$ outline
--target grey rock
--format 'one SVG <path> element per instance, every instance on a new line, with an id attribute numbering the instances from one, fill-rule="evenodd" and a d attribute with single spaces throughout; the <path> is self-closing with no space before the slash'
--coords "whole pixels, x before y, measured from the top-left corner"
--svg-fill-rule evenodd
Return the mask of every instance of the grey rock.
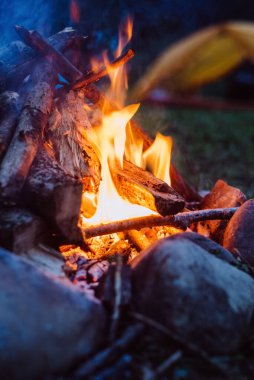
<path id="1" fill-rule="evenodd" d="M 70 283 L 45 275 L 23 259 L 4 250 L 0 250 L 0 375 L 1 379 L 16 380 L 45 379 L 48 375 L 64 374 L 74 363 L 78 359 L 83 358 L 98 349 L 105 339 L 105 331 L 107 324 L 107 319 L 105 311 L 99 302 L 79 291 Z"/>
<path id="2" fill-rule="evenodd" d="M 173 240 L 177 239 L 178 240 L 187 239 L 191 241 L 210 253 L 219 258 L 233 265 L 237 265 L 237 261 L 236 259 L 229 251 L 224 248 L 219 244 L 208 238 L 204 236 L 194 232 L 182 232 L 184 233 L 175 234 L 171 236 L 172 241 Z"/>
<path id="3" fill-rule="evenodd" d="M 188 240 L 175 240 L 168 238 L 158 242 L 142 253 L 132 262 L 133 274 L 133 293 L 135 310 L 156 320 L 168 328 L 172 329 L 180 338 L 212 354 L 228 354 L 236 351 L 247 338 L 253 323 L 254 297 L 254 280 L 248 275 L 225 262 L 209 254 L 204 250 Z"/>
<path id="4" fill-rule="evenodd" d="M 254 267 L 254 203 L 254 199 L 250 199 L 241 206 L 231 219 L 228 224 L 225 232 L 223 242 L 223 246 L 230 251 L 235 255 L 240 257 L 244 262 L 253 267 Z"/>

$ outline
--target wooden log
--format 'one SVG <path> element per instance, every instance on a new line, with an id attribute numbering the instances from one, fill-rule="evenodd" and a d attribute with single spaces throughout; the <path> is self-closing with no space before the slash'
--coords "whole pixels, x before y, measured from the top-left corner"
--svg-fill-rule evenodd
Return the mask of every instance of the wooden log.
<path id="1" fill-rule="evenodd" d="M 22 81 L 27 76 L 33 71 L 33 67 L 37 64 L 38 52 L 24 44 L 22 41 L 15 41 L 0 48 L 0 60 L 2 64 L 0 68 L 0 88 L 3 90 L 7 88 L 10 89 L 17 89 Z M 48 42 L 55 48 L 62 52 L 63 54 L 67 54 L 70 48 L 79 48 L 84 40 L 77 32 L 71 28 L 66 28 L 48 38 Z M 66 74 L 63 71 L 63 76 Z"/>
<path id="2" fill-rule="evenodd" d="M 119 194 L 125 199 L 126 199 L 132 203 L 141 205 L 159 213 L 159 214 L 164 215 L 175 214 L 181 211 L 184 207 L 185 203 L 183 198 L 172 189 L 169 185 L 152 175 L 150 172 L 146 171 L 127 161 L 124 161 L 122 169 L 119 164 L 115 164 L 111 169 L 111 174 Z"/>
<path id="3" fill-rule="evenodd" d="M 55 73 L 47 62 L 42 59 L 35 69 L 29 80 L 29 90 L 26 97 L 16 130 L 6 153 L 0 167 L 0 184 L 1 196 L 8 199 L 14 199 L 20 191 L 24 183 L 29 170 L 34 159 L 51 109 L 56 79 Z"/>
<path id="4" fill-rule="evenodd" d="M 178 228 L 184 230 L 191 224 L 199 221 L 210 220 L 229 220 L 239 208 L 236 207 L 232 208 L 206 210 L 178 213 L 180 214 L 166 216 L 164 217 L 155 215 L 124 220 L 119 221 L 85 228 L 82 228 L 83 235 L 85 239 L 88 239 L 96 236 L 100 236 L 129 230 L 145 228 L 145 227 L 164 226 L 170 226 Z"/>
<path id="5" fill-rule="evenodd" d="M 71 176 L 67 173 L 63 171 L 56 161 L 48 153 L 44 148 L 40 148 L 34 161 L 22 192 L 22 197 L 27 206 L 36 213 L 44 218 L 52 233 L 56 233 L 61 238 L 68 239 L 68 242 L 82 242 L 82 237 L 78 225 L 79 216 L 82 193 L 82 182 L 78 179 Z"/>
<path id="6" fill-rule="evenodd" d="M 39 33 L 34 30 L 30 31 L 22 26 L 15 26 L 16 30 L 23 41 L 29 46 L 46 59 L 49 63 L 55 67 L 61 72 L 67 73 L 66 79 L 71 82 L 75 81 L 82 77 L 83 73 L 78 70 L 60 51 L 51 45 L 49 41 L 48 41 Z"/>
<path id="7" fill-rule="evenodd" d="M 38 216 L 33 215 L 31 212 L 25 209 L 17 208 L 7 208 L 1 207 L 0 212 L 0 246 L 5 248 L 15 253 L 19 254 L 25 252 L 30 249 L 34 246 L 37 238 L 44 232 L 44 228 L 43 223 Z"/>
<path id="8" fill-rule="evenodd" d="M 92 128 L 85 110 L 83 96 L 78 92 L 69 91 L 63 98 L 57 102 L 55 107 L 50 117 L 45 136 L 53 151 L 54 156 L 64 170 L 72 176 L 79 178 L 83 181 L 83 190 L 93 192 L 97 191 L 100 183 L 100 172 L 101 168 L 99 160 L 92 146 L 89 142 L 88 134 Z"/>
<path id="9" fill-rule="evenodd" d="M 15 92 L 10 91 L 6 91 L 0 95 L 0 162 L 10 142 L 15 129 L 16 124 L 18 115 L 18 108 L 17 104 L 19 95 Z"/>

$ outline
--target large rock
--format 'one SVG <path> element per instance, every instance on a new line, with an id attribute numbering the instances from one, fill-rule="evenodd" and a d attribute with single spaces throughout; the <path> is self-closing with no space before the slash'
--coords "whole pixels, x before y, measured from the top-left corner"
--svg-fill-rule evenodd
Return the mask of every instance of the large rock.
<path id="1" fill-rule="evenodd" d="M 254 203 L 254 199 L 251 199 L 242 205 L 234 215 L 231 219 L 228 224 L 224 235 L 223 246 L 237 256 L 238 256 L 245 262 L 254 268 Z"/>
<path id="2" fill-rule="evenodd" d="M 134 306 L 137 311 L 158 321 L 165 326 L 171 329 L 184 340 L 192 343 L 212 354 L 227 354 L 236 351 L 245 340 L 253 323 L 254 297 L 254 281 L 251 277 L 210 254 L 195 244 L 187 240 L 174 240 L 170 238 L 159 241 L 135 259 L 132 264 L 133 274 Z"/>
<path id="3" fill-rule="evenodd" d="M 103 343 L 107 321 L 105 311 L 99 302 L 79 291 L 72 285 L 47 276 L 26 261 L 4 250 L 0 250 L 0 375 L 0 379 L 17 380 L 44 379 L 50 374 L 63 374 L 73 365 L 76 360 L 91 354 Z"/>
<path id="4" fill-rule="evenodd" d="M 178 240 L 186 239 L 191 241 L 210 253 L 223 260 L 233 265 L 237 265 L 237 261 L 233 255 L 219 244 L 208 238 L 204 236 L 194 232 L 183 232 L 181 233 L 175 234 L 171 236 L 172 241 L 173 240 L 177 239 Z"/>

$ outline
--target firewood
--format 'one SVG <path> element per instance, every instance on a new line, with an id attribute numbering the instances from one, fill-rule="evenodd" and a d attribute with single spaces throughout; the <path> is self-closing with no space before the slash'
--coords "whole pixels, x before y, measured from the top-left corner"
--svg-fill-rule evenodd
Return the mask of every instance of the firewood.
<path id="1" fill-rule="evenodd" d="M 47 223 L 52 233 L 56 233 L 70 242 L 78 242 L 82 241 L 82 236 L 77 226 L 78 224 L 82 192 L 82 182 L 78 179 L 71 176 L 62 169 L 54 159 L 48 153 L 45 149 L 40 148 L 34 161 L 22 192 L 22 198 L 28 207 L 39 215 L 41 215 Z"/>
<path id="2" fill-rule="evenodd" d="M 0 187 L 2 197 L 9 198 L 14 198 L 20 191 L 24 183 L 29 170 L 36 154 L 40 140 L 50 112 L 53 98 L 56 76 L 49 64 L 42 59 L 35 69 L 29 80 L 29 87 L 17 127 L 11 142 L 5 155 L 0 167 Z"/>
<path id="3" fill-rule="evenodd" d="M 6 91 L 0 95 L 0 160 L 1 160 L 11 140 L 15 127 L 17 120 L 18 113 L 18 109 L 17 104 L 19 95 L 15 92 L 10 91 Z"/>
<path id="4" fill-rule="evenodd" d="M 145 227 L 164 226 L 166 225 L 176 227 L 185 231 L 189 225 L 195 222 L 207 220 L 227 220 L 231 218 L 238 209 L 237 207 L 233 208 L 217 209 L 194 211 L 188 212 L 184 212 L 174 215 L 165 216 L 165 217 L 154 215 L 149 216 L 130 219 L 104 224 L 97 225 L 92 227 L 82 228 L 83 233 L 85 240 L 92 237 L 106 235 L 118 232 L 136 229 L 140 229 Z"/>
<path id="5" fill-rule="evenodd" d="M 111 174 L 119 194 L 124 198 L 128 200 L 132 203 L 138 204 L 146 207 L 163 215 L 175 214 L 183 209 L 185 204 L 184 199 L 173 190 L 169 185 L 152 175 L 150 172 L 146 171 L 127 161 L 124 161 L 122 169 L 119 164 L 115 164 L 111 169 Z"/>
<path id="6" fill-rule="evenodd" d="M 59 69 L 62 74 L 64 72 L 68 81 L 73 82 L 80 78 L 83 74 L 57 49 L 50 44 L 46 39 L 35 30 L 31 31 L 28 30 L 22 26 L 16 26 L 16 30 L 23 41 L 29 46 L 45 58 L 50 64 Z"/>
<path id="7" fill-rule="evenodd" d="M 0 73 L 0 86 L 3 90 L 7 88 L 10 89 L 17 89 L 24 78 L 30 74 L 37 63 L 38 53 L 26 45 L 21 41 L 15 41 L 8 45 L 7 45 L 0 49 L 0 60 L 2 63 Z M 69 51 L 70 48 L 78 48 L 81 44 L 84 38 L 80 36 L 77 32 L 71 28 L 66 28 L 48 38 L 48 42 L 55 48 L 62 52 L 64 54 Z M 66 74 L 63 70 L 63 76 Z"/>
<path id="8" fill-rule="evenodd" d="M 39 217 L 34 215 L 29 211 L 25 209 L 10 207 L 7 208 L 1 207 L 0 212 L 0 246 L 5 248 L 11 251 L 19 254 L 28 250 L 35 245 L 36 239 L 43 233 L 45 228 L 42 221 Z"/>
<path id="9" fill-rule="evenodd" d="M 52 148 L 54 156 L 64 170 L 74 177 L 82 179 L 83 183 L 83 187 L 85 191 L 97 191 L 100 183 L 100 162 L 93 148 L 89 142 L 87 135 L 92 128 L 88 119 L 87 113 L 84 107 L 84 102 L 83 98 L 78 91 L 74 92 L 70 90 L 61 100 L 57 102 L 50 117 L 45 135 L 46 139 Z"/>

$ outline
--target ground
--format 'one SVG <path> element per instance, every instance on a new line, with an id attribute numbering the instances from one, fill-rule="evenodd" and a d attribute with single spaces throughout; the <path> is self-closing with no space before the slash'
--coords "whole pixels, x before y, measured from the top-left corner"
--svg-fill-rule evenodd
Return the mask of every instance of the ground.
<path id="1" fill-rule="evenodd" d="M 218 178 L 220 178 L 226 181 L 231 185 L 239 187 L 249 197 L 254 196 L 254 144 L 254 111 L 212 111 L 189 109 L 177 109 L 143 105 L 137 115 L 137 119 L 150 135 L 154 135 L 158 131 L 172 136 L 174 141 L 173 156 L 173 160 L 186 179 L 200 190 L 206 190 L 211 188 Z"/>

